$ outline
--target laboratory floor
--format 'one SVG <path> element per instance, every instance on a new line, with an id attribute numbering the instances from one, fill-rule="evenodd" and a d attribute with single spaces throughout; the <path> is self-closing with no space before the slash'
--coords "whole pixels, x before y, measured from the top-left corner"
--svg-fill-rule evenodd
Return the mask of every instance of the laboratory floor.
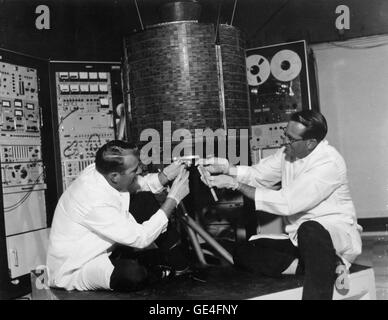
<path id="1" fill-rule="evenodd" d="M 362 237 L 363 246 L 363 250 L 361 255 L 357 258 L 355 262 L 359 264 L 373 267 L 375 275 L 376 291 L 376 296 L 377 300 L 388 300 L 388 232 L 381 232 L 377 233 L 364 233 Z"/>
<path id="2" fill-rule="evenodd" d="M 355 263 L 362 265 L 369 266 L 373 267 L 375 275 L 376 295 L 377 300 L 388 300 L 388 232 L 380 232 L 378 233 L 367 233 L 363 234 L 362 238 L 363 244 L 363 251 L 361 255 L 356 259 Z M 31 294 L 20 298 L 19 299 L 25 300 L 23 299 L 30 300 L 31 298 Z"/>

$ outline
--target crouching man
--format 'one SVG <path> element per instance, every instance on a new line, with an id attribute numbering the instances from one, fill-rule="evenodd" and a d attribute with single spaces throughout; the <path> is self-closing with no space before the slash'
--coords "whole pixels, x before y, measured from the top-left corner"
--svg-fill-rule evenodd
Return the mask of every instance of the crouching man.
<path id="1" fill-rule="evenodd" d="M 176 162 L 164 168 L 163 172 L 140 176 L 138 149 L 134 145 L 115 139 L 101 147 L 97 152 L 94 164 L 89 165 L 81 174 L 65 191 L 59 199 L 55 212 L 50 235 L 47 258 L 50 286 L 70 290 L 97 290 L 101 289 L 123 291 L 137 290 L 188 268 L 188 260 L 182 249 L 179 235 L 169 224 L 169 218 L 178 204 L 189 192 L 188 178 L 189 174 L 184 165 Z M 152 194 L 161 192 L 166 184 L 174 179 L 174 181 L 164 203 L 160 206 Z M 144 258 L 140 253 L 147 250 L 133 250 L 133 248 L 142 249 L 151 245 L 155 241 L 158 248 L 158 254 L 144 254 Z M 137 190 L 132 196 L 128 190 Z"/>

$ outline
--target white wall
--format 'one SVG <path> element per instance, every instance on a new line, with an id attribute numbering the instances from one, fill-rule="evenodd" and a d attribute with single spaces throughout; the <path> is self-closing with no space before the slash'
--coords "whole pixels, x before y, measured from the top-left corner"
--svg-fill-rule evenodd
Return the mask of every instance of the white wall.
<path id="1" fill-rule="evenodd" d="M 348 168 L 348 175 L 353 199 L 356 207 L 358 218 L 388 217 L 388 35 L 356 39 L 339 43 L 328 43 L 311 46 L 316 57 L 321 111 L 325 116 L 328 122 L 329 132 L 327 137 L 330 143 L 336 147 L 344 157 Z"/>

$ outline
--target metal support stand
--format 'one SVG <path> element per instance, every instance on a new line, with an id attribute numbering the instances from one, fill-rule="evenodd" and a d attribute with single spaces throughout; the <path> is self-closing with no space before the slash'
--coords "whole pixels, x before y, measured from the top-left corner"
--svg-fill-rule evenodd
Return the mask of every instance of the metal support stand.
<path id="1" fill-rule="evenodd" d="M 207 263 L 206 261 L 199 242 L 197 234 L 189 227 L 184 223 L 183 225 L 188 235 L 193 246 L 193 248 L 201 266 L 203 267 L 207 265 Z"/>
<path id="2" fill-rule="evenodd" d="M 177 215 L 185 224 L 192 231 L 189 231 L 189 236 L 193 243 L 194 249 L 201 263 L 207 263 L 204 259 L 203 254 L 199 245 L 195 232 L 200 236 L 215 250 L 228 262 L 233 265 L 234 263 L 232 255 L 226 250 L 214 239 L 191 218 L 188 213 L 182 201 L 179 206 L 183 213 L 183 215 Z"/>

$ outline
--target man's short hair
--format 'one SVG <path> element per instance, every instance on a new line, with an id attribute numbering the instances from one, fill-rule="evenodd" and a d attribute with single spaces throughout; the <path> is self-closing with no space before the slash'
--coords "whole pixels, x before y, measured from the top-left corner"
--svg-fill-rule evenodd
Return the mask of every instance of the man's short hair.
<path id="1" fill-rule="evenodd" d="M 104 145 L 98 150 L 96 154 L 95 161 L 96 170 L 102 174 L 108 174 L 114 172 L 124 172 L 126 169 L 124 164 L 125 150 L 132 150 L 137 157 L 138 155 L 138 150 L 136 145 L 134 144 L 119 140 L 112 140 Z"/>
<path id="2" fill-rule="evenodd" d="M 320 112 L 312 110 L 303 110 L 292 114 L 290 120 L 303 124 L 306 128 L 302 135 L 303 139 L 316 139 L 318 142 L 324 139 L 327 133 L 328 129 L 326 120 L 324 116 Z"/>

